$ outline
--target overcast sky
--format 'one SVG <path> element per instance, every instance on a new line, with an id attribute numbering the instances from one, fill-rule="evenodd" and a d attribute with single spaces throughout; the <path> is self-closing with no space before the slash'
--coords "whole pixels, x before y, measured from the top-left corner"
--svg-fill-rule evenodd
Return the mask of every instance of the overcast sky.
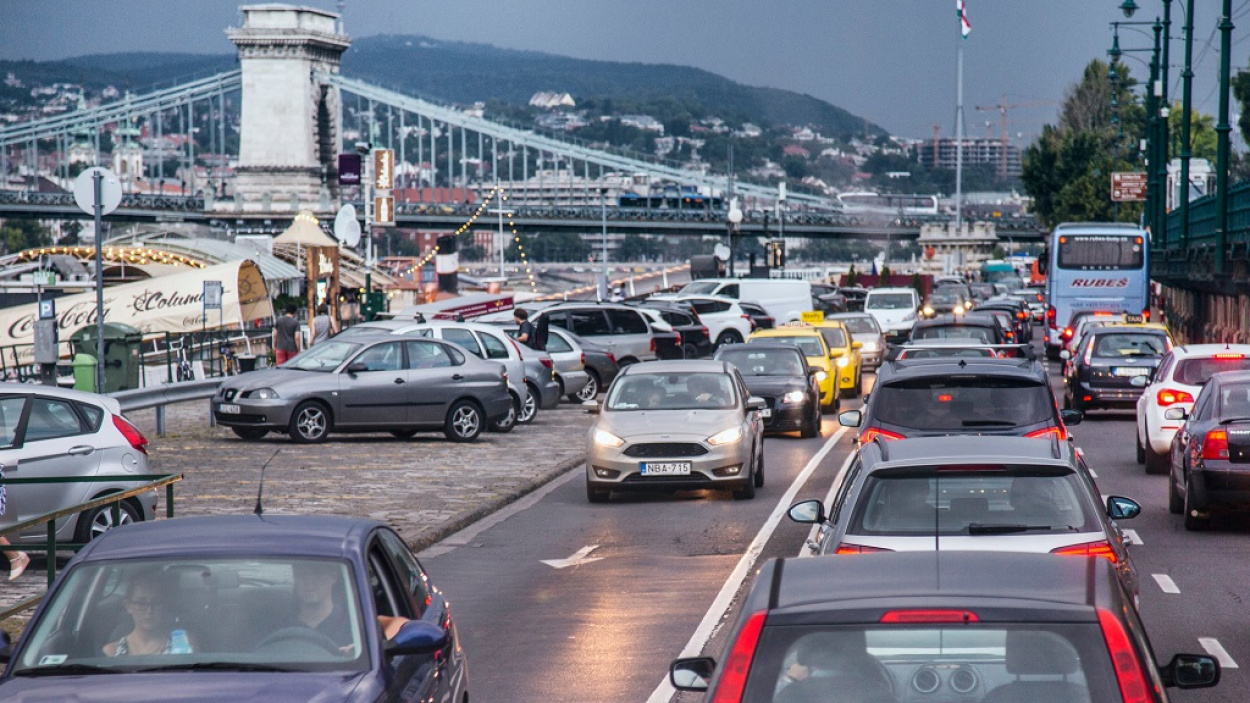
<path id="1" fill-rule="evenodd" d="M 471 41 L 583 58 L 692 65 L 744 83 L 791 89 L 825 99 L 905 136 L 930 137 L 935 123 L 952 135 L 955 110 L 955 61 L 958 31 L 954 0 L 570 0 L 346 0 L 345 25 L 355 38 L 383 33 L 426 35 L 437 39 Z M 1118 0 L 966 0 L 973 31 L 965 45 L 965 109 L 968 135 L 1000 134 L 1000 114 L 973 109 L 998 103 L 1005 93 L 1009 104 L 1059 100 L 1090 58 L 1103 57 L 1112 40 L 1108 23 L 1121 18 Z M 222 30 L 241 21 L 236 0 L 0 0 L 0 58 L 46 60 L 92 53 L 131 51 L 233 52 Z M 1215 31 L 1219 3 L 1196 3 L 1194 99 L 1198 108 L 1212 114 L 1217 107 L 1218 36 Z M 1054 117 L 1054 104 L 1012 109 L 1010 131 L 1030 137 Z M 1162 7 L 1162 0 L 1137 0 L 1142 9 L 1134 20 L 1151 20 Z M 1122 47 L 1149 47 L 1150 37 L 1124 29 Z M 1234 21 L 1250 29 L 1250 2 L 1241 2 Z M 1233 68 L 1245 66 L 1250 46 L 1235 44 Z M 1174 4 L 1173 36 L 1180 36 L 1179 4 Z M 304 0 L 306 5 L 334 9 L 335 1 Z M 1134 74 L 1144 80 L 1146 67 L 1128 59 Z M 1179 39 L 1172 53 L 1172 65 L 1180 65 L 1182 53 Z M 1173 68 L 1173 94 L 1179 97 L 1179 68 Z M 1238 27 L 1235 43 L 1250 35 Z"/>

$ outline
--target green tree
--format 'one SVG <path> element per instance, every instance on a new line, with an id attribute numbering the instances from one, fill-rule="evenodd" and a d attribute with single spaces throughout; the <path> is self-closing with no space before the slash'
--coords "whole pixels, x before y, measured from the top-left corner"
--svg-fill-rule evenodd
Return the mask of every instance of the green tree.
<path id="1" fill-rule="evenodd" d="M 6 253 L 15 253 L 32 248 L 51 245 L 50 229 L 33 220 L 14 219 L 9 221 L 0 231 L 0 239 L 3 243 Z"/>
<path id="2" fill-rule="evenodd" d="M 1190 143 L 1193 158 L 1209 159 L 1213 164 L 1217 156 L 1218 142 L 1218 135 L 1215 129 L 1215 116 L 1202 114 L 1195 110 L 1191 110 Z M 1175 102 L 1168 116 L 1169 136 L 1170 140 L 1169 153 L 1179 154 L 1182 146 L 1182 133 L 1183 111 L 1181 102 Z M 1239 119 L 1239 124 L 1245 121 L 1245 116 Z"/>

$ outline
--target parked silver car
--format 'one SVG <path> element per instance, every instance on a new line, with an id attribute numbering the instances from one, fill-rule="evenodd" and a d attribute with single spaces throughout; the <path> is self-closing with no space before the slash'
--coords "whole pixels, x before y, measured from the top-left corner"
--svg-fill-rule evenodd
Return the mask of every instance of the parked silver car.
<path id="1" fill-rule="evenodd" d="M 6 478 L 21 479 L 83 477 L 148 473 L 147 441 L 143 434 L 121 415 L 118 401 L 107 396 L 42 385 L 0 383 L 0 461 Z M 10 525 L 106 495 L 136 488 L 142 481 L 117 480 L 108 482 L 37 484 L 15 484 L 7 487 L 7 511 L 0 523 Z M 102 507 L 55 521 L 58 540 L 85 542 L 115 526 L 111 507 Z M 121 503 L 119 525 L 154 518 L 157 492 L 147 492 Z M 19 536 L 21 542 L 46 540 L 46 526 L 42 525 Z"/>
<path id="2" fill-rule="evenodd" d="M 567 302 L 540 309 L 531 315 L 531 322 L 538 326 L 541 319 L 546 318 L 550 326 L 569 330 L 581 337 L 606 347 L 617 359 L 621 366 L 656 359 L 655 341 L 649 324 L 643 314 L 633 307 L 619 304 L 588 302 Z"/>
<path id="3" fill-rule="evenodd" d="M 585 357 L 581 349 L 576 347 L 568 340 L 566 331 L 558 330 L 549 332 L 545 352 L 552 360 L 554 371 L 554 379 L 558 387 L 557 402 L 560 395 L 574 395 L 582 391 L 590 380 L 586 370 Z M 512 322 L 498 324 L 509 336 L 515 339 L 520 330 Z M 521 350 L 526 354 L 533 350 L 525 347 Z"/>
<path id="4" fill-rule="evenodd" d="M 507 373 L 500 364 L 478 359 L 454 344 L 432 339 L 397 338 L 394 334 L 343 340 L 331 339 L 304 351 L 280 367 L 243 374 L 223 382 L 213 399 L 214 418 L 244 439 L 259 439 L 271 431 L 286 431 L 295 442 L 322 442 L 333 432 L 387 431 L 404 440 L 423 430 L 441 430 L 452 441 L 473 441 L 489 422 L 504 420 L 515 409 L 507 387 Z"/>
<path id="5" fill-rule="evenodd" d="M 610 388 L 602 408 L 594 401 L 586 402 L 589 409 L 600 416 L 589 432 L 586 469 L 588 501 L 605 502 L 613 490 L 685 490 L 715 488 L 733 489 L 734 498 L 751 499 L 764 482 L 763 427 L 761 411 L 767 407 L 763 398 L 751 398 L 741 377 L 733 365 L 723 361 L 673 360 L 630 366 L 622 370 Z"/>

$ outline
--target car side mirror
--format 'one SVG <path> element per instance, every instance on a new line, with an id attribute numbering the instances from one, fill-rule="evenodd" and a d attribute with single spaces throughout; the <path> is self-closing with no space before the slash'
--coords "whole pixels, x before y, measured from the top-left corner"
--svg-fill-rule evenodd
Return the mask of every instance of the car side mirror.
<path id="1" fill-rule="evenodd" d="M 1186 420 L 1188 417 L 1188 412 L 1183 408 L 1170 408 L 1164 411 L 1164 418 L 1168 420 Z"/>
<path id="2" fill-rule="evenodd" d="M 1192 654 L 1178 654 L 1165 666 L 1160 668 L 1160 674 L 1166 686 L 1185 689 L 1213 687 L 1219 683 L 1221 672 L 1218 662 L 1212 656 Z"/>
<path id="3" fill-rule="evenodd" d="M 1131 499 L 1119 496 L 1112 495 L 1107 497 L 1106 502 L 1107 515 L 1114 520 L 1122 520 L 1132 519 L 1138 516 L 1141 511 L 1141 506 L 1135 501 Z"/>
<path id="4" fill-rule="evenodd" d="M 862 422 L 862 412 L 859 410 L 851 410 L 838 414 L 838 420 L 839 424 L 844 427 L 856 428 L 860 426 Z"/>
<path id="5" fill-rule="evenodd" d="M 600 413 L 601 408 L 599 403 L 595 400 L 587 400 L 582 403 L 582 406 L 588 414 L 595 415 L 601 414 Z"/>
<path id="6" fill-rule="evenodd" d="M 1066 350 L 1062 350 L 1059 355 L 1061 360 L 1070 360 L 1072 356 L 1070 351 Z"/>
<path id="7" fill-rule="evenodd" d="M 354 376 L 355 374 L 367 371 L 369 368 L 367 364 L 363 362 L 354 362 L 346 368 L 347 373 Z"/>
<path id="8" fill-rule="evenodd" d="M 681 691 L 699 692 L 708 690 L 710 682 L 715 670 L 715 660 L 710 657 L 694 657 L 674 660 L 670 666 L 670 680 L 674 688 Z"/>
<path id="9" fill-rule="evenodd" d="M 447 631 L 431 623 L 420 620 L 413 620 L 403 624 L 393 638 L 385 644 L 385 655 L 390 656 L 430 654 L 442 649 L 447 646 L 449 638 Z"/>
<path id="10" fill-rule="evenodd" d="M 1081 410 L 1066 409 L 1060 411 L 1061 418 L 1065 425 L 1072 426 L 1080 424 L 1083 420 L 1084 414 Z"/>
<path id="11" fill-rule="evenodd" d="M 1130 385 L 1137 388 L 1143 388 L 1150 384 L 1150 380 L 1148 376 L 1134 376 L 1130 381 Z"/>
<path id="12" fill-rule="evenodd" d="M 767 403 L 764 398 L 756 397 L 752 397 L 747 399 L 745 406 L 748 411 L 760 411 L 767 408 Z"/>
<path id="13" fill-rule="evenodd" d="M 863 348 L 864 344 L 860 341 L 853 341 L 851 345 L 852 349 L 858 350 Z"/>
<path id="14" fill-rule="evenodd" d="M 795 522 L 801 524 L 817 524 L 824 523 L 827 517 L 824 512 L 823 507 L 823 503 L 817 499 L 808 499 L 796 503 L 790 507 L 787 514 L 790 519 Z"/>

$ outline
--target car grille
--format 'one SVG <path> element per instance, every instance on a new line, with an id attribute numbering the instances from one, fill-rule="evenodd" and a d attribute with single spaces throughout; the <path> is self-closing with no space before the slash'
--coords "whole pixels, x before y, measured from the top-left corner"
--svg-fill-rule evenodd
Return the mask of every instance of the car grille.
<path id="1" fill-rule="evenodd" d="M 261 424 L 267 421 L 266 416 L 255 414 L 225 414 L 215 411 L 214 415 L 217 423 L 228 426 L 246 424 Z"/>
<path id="2" fill-rule="evenodd" d="M 704 446 L 694 443 L 682 443 L 671 442 L 667 443 L 645 443 L 632 445 L 623 451 L 624 455 L 637 458 L 659 458 L 682 457 L 692 457 L 705 455 L 709 452 Z"/>

